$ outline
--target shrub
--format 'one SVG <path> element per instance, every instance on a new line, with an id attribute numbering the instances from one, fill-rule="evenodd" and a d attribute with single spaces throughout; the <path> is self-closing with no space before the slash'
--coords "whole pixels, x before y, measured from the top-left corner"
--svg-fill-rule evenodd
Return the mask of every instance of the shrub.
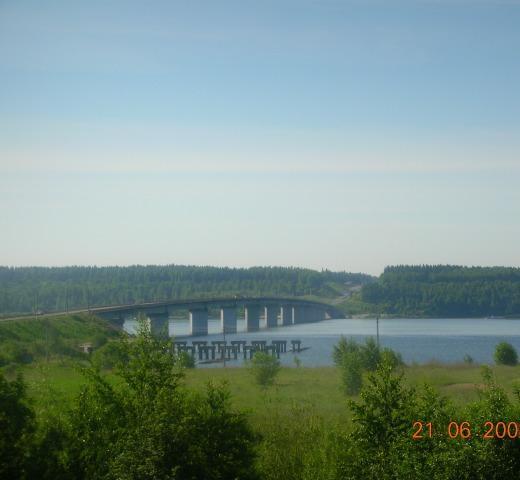
<path id="1" fill-rule="evenodd" d="M 107 343 L 108 339 L 107 335 L 99 333 L 98 333 L 93 336 L 92 341 L 92 346 L 94 350 L 95 350 L 103 346 Z"/>
<path id="2" fill-rule="evenodd" d="M 360 348 L 357 342 L 351 338 L 347 339 L 346 337 L 342 335 L 337 343 L 334 347 L 333 352 L 333 360 L 336 366 L 341 367 L 343 363 L 343 358 L 346 354 L 355 352 L 359 352 Z"/>
<path id="3" fill-rule="evenodd" d="M 380 358 L 380 363 L 383 364 L 385 363 L 394 369 L 404 365 L 404 362 L 400 353 L 393 350 L 389 348 L 385 348 L 381 351 Z"/>
<path id="4" fill-rule="evenodd" d="M 259 462 L 261 478 L 267 480 L 314 480 L 331 479 L 334 472 L 334 463 L 331 452 L 336 443 L 331 433 L 336 427 L 326 423 L 323 418 L 316 413 L 316 406 L 303 406 L 294 404 L 289 411 L 281 411 L 276 409 L 262 421 L 262 439 L 259 449 Z"/>
<path id="5" fill-rule="evenodd" d="M 34 416 L 33 412 L 27 404 L 26 391 L 25 385 L 20 377 L 13 381 L 7 381 L 0 372 L 0 478 L 6 479 L 10 478 L 15 479 L 20 478 L 24 478 L 24 472 L 27 465 L 27 453 L 31 437 L 35 427 Z"/>
<path id="6" fill-rule="evenodd" d="M 185 351 L 181 351 L 177 356 L 177 360 L 180 366 L 184 368 L 195 368 L 195 361 L 194 357 L 187 352 Z"/>
<path id="7" fill-rule="evenodd" d="M 368 337 L 365 342 L 365 345 L 361 346 L 361 354 L 362 364 L 363 368 L 369 371 L 375 371 L 380 361 L 380 351 L 379 347 L 373 337 Z"/>
<path id="8" fill-rule="evenodd" d="M 92 353 L 92 363 L 97 367 L 103 369 L 111 369 L 129 360 L 128 359 L 123 343 L 118 341 L 110 341 Z"/>
<path id="9" fill-rule="evenodd" d="M 33 362 L 33 355 L 27 347 L 21 342 L 10 341 L 5 343 L 2 347 L 4 356 L 12 363 L 16 363 L 27 364 Z"/>
<path id="10" fill-rule="evenodd" d="M 463 358 L 463 362 L 467 364 L 472 364 L 474 363 L 474 359 L 468 354 L 465 354 Z"/>
<path id="11" fill-rule="evenodd" d="M 261 351 L 256 353 L 250 363 L 249 367 L 254 378 L 257 384 L 266 387 L 273 384 L 276 377 L 280 369 L 280 363 L 278 359 L 271 355 Z"/>
<path id="12" fill-rule="evenodd" d="M 0 367 L 2 367 L 8 365 L 10 363 L 8 358 L 4 355 L 1 352 L 0 354 Z"/>
<path id="13" fill-rule="evenodd" d="M 494 357 L 496 363 L 498 364 L 514 366 L 518 363 L 518 356 L 516 351 L 512 345 L 506 342 L 500 342 L 496 347 Z"/>
<path id="14" fill-rule="evenodd" d="M 343 355 L 343 362 L 341 366 L 341 375 L 345 393 L 348 395 L 357 395 L 361 389 L 362 385 L 362 363 L 359 352 L 350 352 Z"/>

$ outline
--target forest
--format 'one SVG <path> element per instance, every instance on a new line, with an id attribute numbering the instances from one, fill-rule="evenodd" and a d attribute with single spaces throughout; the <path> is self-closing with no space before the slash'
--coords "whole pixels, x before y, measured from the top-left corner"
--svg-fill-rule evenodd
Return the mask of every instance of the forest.
<path id="1" fill-rule="evenodd" d="M 361 294 L 353 297 L 340 306 L 348 313 L 379 313 L 408 316 L 481 317 L 520 315 L 520 269 L 504 267 L 467 267 L 446 265 L 388 266 L 378 279 L 366 274 L 284 267 L 227 268 L 223 267 L 167 265 L 163 266 L 147 265 L 123 267 L 72 266 L 68 267 L 0 267 L 0 315 L 7 315 L 37 312 L 53 312 L 116 304 L 128 304 L 158 300 L 240 295 L 309 296 L 331 299 L 340 297 L 349 286 L 362 285 Z"/>
<path id="2" fill-rule="evenodd" d="M 424 265 L 420 266 L 388 266 L 376 282 L 364 285 L 361 296 L 363 301 L 382 313 L 403 315 L 461 317 L 515 316 L 520 314 L 520 269 L 501 267 L 468 267 L 444 265 L 433 266 Z"/>
<path id="3" fill-rule="evenodd" d="M 0 267 L 0 314 L 27 313 L 38 311 L 51 312 L 105 305 L 126 304 L 168 299 L 197 298 L 230 295 L 259 295 L 294 296 L 311 295 L 331 298 L 338 295 L 338 289 L 347 284 L 364 284 L 374 280 L 371 276 L 359 273 L 335 272 L 327 270 L 317 271 L 303 268 L 273 267 L 234 268 L 222 267 L 167 265 L 163 266 L 147 265 L 137 265 L 124 267 L 71 266 L 67 267 Z"/>

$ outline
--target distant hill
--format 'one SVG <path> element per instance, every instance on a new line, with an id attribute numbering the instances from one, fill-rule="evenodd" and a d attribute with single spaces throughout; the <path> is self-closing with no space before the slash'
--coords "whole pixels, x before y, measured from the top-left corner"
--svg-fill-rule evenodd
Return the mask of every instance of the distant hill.
<path id="1" fill-rule="evenodd" d="M 103 305 L 124 304 L 165 299 L 198 298 L 225 295 L 251 295 L 308 296 L 334 299 L 353 285 L 363 285 L 376 279 L 368 275 L 357 273 L 322 271 L 301 268 L 273 267 L 230 268 L 171 265 L 159 266 L 152 265 L 143 266 L 138 265 L 125 267 L 87 267 L 81 266 L 59 267 L 0 267 L 0 314 L 24 313 L 38 311 L 49 312 Z"/>
<path id="2" fill-rule="evenodd" d="M 468 267 L 445 265 L 423 266 L 395 266 L 387 267 L 377 281 L 363 286 L 360 298 L 368 310 L 400 315 L 437 316 L 457 317 L 516 316 L 520 315 L 520 269 L 501 267 Z"/>

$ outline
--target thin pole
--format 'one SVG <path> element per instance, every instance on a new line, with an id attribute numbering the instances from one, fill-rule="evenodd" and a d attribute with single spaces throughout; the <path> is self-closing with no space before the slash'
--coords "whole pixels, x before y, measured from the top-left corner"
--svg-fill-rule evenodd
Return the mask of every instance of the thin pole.
<path id="1" fill-rule="evenodd" d="M 226 336 L 225 337 L 226 332 L 226 328 L 225 317 L 221 309 L 222 322 L 223 324 L 223 341 L 225 342 L 223 351 L 224 353 L 224 357 L 223 365 L 225 369 L 226 367 L 226 356 L 227 352 Z"/>
<path id="2" fill-rule="evenodd" d="M 379 338 L 379 315 L 377 315 L 376 320 L 376 339 L 378 350 L 380 345 Z"/>
<path id="3" fill-rule="evenodd" d="M 44 320 L 45 322 L 46 342 L 45 340 L 46 350 L 46 361 L 48 364 L 49 360 L 49 322 L 48 318 Z"/>

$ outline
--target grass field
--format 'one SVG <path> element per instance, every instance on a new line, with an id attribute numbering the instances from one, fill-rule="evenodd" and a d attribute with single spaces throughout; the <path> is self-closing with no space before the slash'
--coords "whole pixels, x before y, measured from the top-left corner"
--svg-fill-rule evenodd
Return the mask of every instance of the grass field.
<path id="1" fill-rule="evenodd" d="M 283 368 L 280 373 L 274 386 L 264 389 L 255 384 L 251 375 L 247 368 L 227 368 L 195 369 L 187 370 L 185 384 L 191 388 L 202 390 L 209 381 L 226 382 L 230 390 L 234 407 L 248 413 L 253 423 L 261 424 L 271 418 L 274 413 L 281 416 L 292 415 L 295 409 L 303 409 L 321 417 L 326 423 L 349 422 L 349 413 L 346 401 L 348 397 L 343 394 L 338 370 L 333 367 L 311 368 Z M 64 362 L 40 362 L 25 366 L 22 371 L 36 406 L 43 409 L 50 408 L 59 408 L 60 404 L 73 397 L 79 390 L 84 381 L 79 368 L 72 361 Z M 480 367 L 472 365 L 453 365 L 428 364 L 417 366 L 411 366 L 404 369 L 405 377 L 408 384 L 416 386 L 427 382 L 458 405 L 478 399 L 478 387 L 481 383 Z M 520 383 L 520 367 L 494 366 L 493 370 L 498 384 L 504 387 L 507 392 L 512 393 L 516 381 Z M 116 377 L 108 371 L 107 376 L 116 382 Z"/>

